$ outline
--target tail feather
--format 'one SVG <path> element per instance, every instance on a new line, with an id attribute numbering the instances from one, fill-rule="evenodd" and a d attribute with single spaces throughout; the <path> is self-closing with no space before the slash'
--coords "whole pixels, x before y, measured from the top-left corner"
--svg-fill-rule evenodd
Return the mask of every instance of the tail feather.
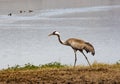
<path id="1" fill-rule="evenodd" d="M 90 53 L 94 56 L 95 55 L 95 51 L 94 48 L 90 43 L 86 42 L 85 45 L 85 47 L 84 48 L 87 53 L 92 52 Z"/>

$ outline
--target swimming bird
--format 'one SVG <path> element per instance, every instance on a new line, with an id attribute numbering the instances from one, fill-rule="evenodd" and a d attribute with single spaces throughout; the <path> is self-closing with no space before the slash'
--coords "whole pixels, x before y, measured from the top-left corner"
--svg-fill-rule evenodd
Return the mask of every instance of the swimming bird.
<path id="1" fill-rule="evenodd" d="M 8 16 L 12 16 L 12 13 L 9 13 Z"/>
<path id="2" fill-rule="evenodd" d="M 90 51 L 93 56 L 95 55 L 95 51 L 93 45 L 88 42 L 85 41 L 80 39 L 74 38 L 70 38 L 64 42 L 62 41 L 60 37 L 60 33 L 56 31 L 54 31 L 54 32 L 48 35 L 48 36 L 52 36 L 53 35 L 57 36 L 60 43 L 64 45 L 69 46 L 74 50 L 75 57 L 74 66 L 75 67 L 77 59 L 77 57 L 76 52 L 79 51 L 83 54 L 87 61 L 90 67 L 91 67 L 91 65 L 88 59 L 84 53 L 83 50 L 85 50 L 88 54 Z"/>

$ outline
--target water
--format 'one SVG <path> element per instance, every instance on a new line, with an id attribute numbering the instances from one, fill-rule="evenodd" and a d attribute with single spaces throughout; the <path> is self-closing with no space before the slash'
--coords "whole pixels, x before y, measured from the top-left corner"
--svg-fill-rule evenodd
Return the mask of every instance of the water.
<path id="1" fill-rule="evenodd" d="M 78 0 L 74 1 L 70 0 L 68 5 L 65 5 L 63 0 L 59 2 L 55 0 L 53 0 L 56 5 L 50 5 L 48 0 L 42 1 L 44 0 L 39 1 L 33 2 L 30 0 L 27 1 L 28 4 L 25 9 L 25 7 L 20 5 L 10 10 L 8 6 L 3 12 L 4 6 L 4 4 L 8 4 L 9 6 L 13 6 L 9 3 L 5 3 L 9 1 L 6 0 L 1 6 L 0 21 L 0 60 L 1 58 L 0 65 L 0 69 L 5 68 L 9 66 L 12 66 L 16 64 L 23 65 L 26 63 L 31 63 L 36 65 L 43 64 L 56 61 L 60 62 L 63 64 L 73 65 L 74 61 L 74 54 L 73 50 L 69 47 L 60 44 L 58 41 L 57 37 L 54 36 L 48 37 L 48 34 L 53 32 L 54 30 L 59 31 L 61 35 L 61 39 L 65 41 L 67 39 L 71 37 L 80 38 L 91 43 L 95 48 L 96 53 L 94 57 L 90 54 L 86 54 L 91 63 L 95 61 L 107 63 L 116 63 L 116 61 L 120 60 L 120 51 L 119 53 L 120 48 L 119 44 L 120 38 L 119 39 L 120 33 L 120 27 L 119 29 L 120 23 L 120 11 L 119 13 L 120 7 L 119 0 L 115 0 L 114 2 L 109 0 L 104 1 L 104 3 L 101 1 L 97 2 L 97 0 L 94 0 L 94 2 L 90 2 L 87 0 L 83 0 L 84 3 L 78 4 L 76 4 L 82 2 Z M 78 58 L 77 65 L 82 64 L 86 65 L 88 63 L 87 62 L 84 57 L 81 53 L 77 52 Z M 29 8 L 33 8 L 34 12 L 30 13 L 27 12 L 22 14 L 19 13 L 19 7 L 23 8 L 24 10 L 28 10 Z M 12 11 L 13 15 L 12 16 L 8 16 L 7 14 Z M 16 4 L 20 2 L 16 2 L 12 1 Z M 24 5 L 22 1 L 21 0 L 21 4 Z M 41 4 L 42 5 L 38 5 L 38 2 Z M 34 4 L 30 4 L 32 3 L 34 2 Z"/>

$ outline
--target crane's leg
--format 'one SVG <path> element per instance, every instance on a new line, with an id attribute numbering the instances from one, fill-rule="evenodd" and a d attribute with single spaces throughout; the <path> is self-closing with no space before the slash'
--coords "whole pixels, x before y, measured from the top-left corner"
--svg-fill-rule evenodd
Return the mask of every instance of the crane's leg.
<path id="1" fill-rule="evenodd" d="M 75 67 L 77 59 L 76 50 L 74 50 L 75 56 L 74 67 Z"/>
<path id="2" fill-rule="evenodd" d="M 80 52 L 83 54 L 87 61 L 91 69 L 91 65 L 88 59 L 84 53 L 83 52 L 83 51 Z"/>

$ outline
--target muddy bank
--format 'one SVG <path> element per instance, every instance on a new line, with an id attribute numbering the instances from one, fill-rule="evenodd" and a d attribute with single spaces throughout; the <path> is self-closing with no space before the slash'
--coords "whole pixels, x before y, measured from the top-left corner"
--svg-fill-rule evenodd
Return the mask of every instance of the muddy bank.
<path id="1" fill-rule="evenodd" d="M 15 70 L 7 71 L 8 70 L 4 71 L 0 71 L 0 84 L 120 84 L 120 69 L 104 68 L 92 68 L 94 69 L 86 68 L 74 68 L 76 69 L 70 68 L 60 68 L 62 69 L 55 68 L 49 69 L 51 68 L 47 69 L 49 68 L 45 69 L 29 70 L 19 70 L 13 71 Z"/>

